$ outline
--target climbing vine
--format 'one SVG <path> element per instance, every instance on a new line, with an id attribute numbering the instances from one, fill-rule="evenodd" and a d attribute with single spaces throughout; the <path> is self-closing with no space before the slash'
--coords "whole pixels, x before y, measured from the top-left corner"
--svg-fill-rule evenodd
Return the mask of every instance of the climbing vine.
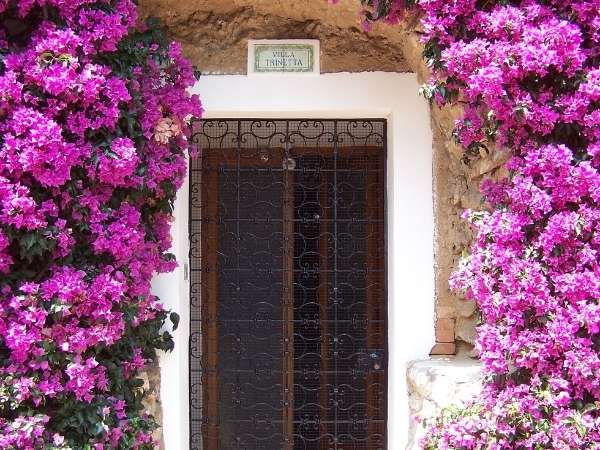
<path id="1" fill-rule="evenodd" d="M 428 432 L 421 445 L 426 449 L 597 449 L 600 439 L 600 0 L 363 0 L 366 21 L 382 20 L 397 25 L 408 15 L 420 15 L 425 60 L 434 75 L 421 91 L 436 105 L 464 104 L 464 117 L 455 123 L 455 137 L 469 157 L 499 149 L 509 149 L 508 177 L 500 182 L 484 181 L 481 187 L 489 208 L 481 211 L 465 211 L 464 216 L 477 232 L 471 251 L 451 278 L 450 285 L 478 303 L 482 317 L 476 342 L 487 380 L 480 400 L 463 408 L 448 408 L 427 422 Z"/>
<path id="2" fill-rule="evenodd" d="M 144 392 L 139 373 L 156 355 L 156 349 L 169 350 L 174 346 L 170 333 L 162 330 L 169 318 L 175 328 L 179 318 L 165 311 L 149 289 L 153 274 L 172 270 L 176 263 L 169 253 L 171 212 L 175 195 L 186 173 L 189 121 L 201 113 L 200 101 L 185 90 L 195 82 L 193 69 L 182 56 L 179 46 L 168 42 L 153 21 L 139 26 L 135 4 L 130 0 L 0 0 L 0 312 L 0 449 L 153 449 L 154 420 L 142 407 Z"/>

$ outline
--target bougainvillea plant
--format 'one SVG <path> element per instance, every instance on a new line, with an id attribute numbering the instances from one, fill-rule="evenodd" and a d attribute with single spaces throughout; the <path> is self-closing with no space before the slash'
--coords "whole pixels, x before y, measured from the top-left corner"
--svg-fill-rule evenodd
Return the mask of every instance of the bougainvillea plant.
<path id="1" fill-rule="evenodd" d="M 476 238 L 470 253 L 450 280 L 451 286 L 477 302 L 482 316 L 477 345 L 487 379 L 481 399 L 465 408 L 450 407 L 428 422 L 428 433 L 421 445 L 427 450 L 448 449 L 600 449 L 600 46 L 600 0 L 364 0 L 367 21 L 382 20 L 398 24 L 406 14 L 420 14 L 423 32 L 424 56 L 434 75 L 422 90 L 430 100 L 440 105 L 459 102 L 465 106 L 464 118 L 456 123 L 455 137 L 470 156 L 495 148 L 508 148 L 512 156 L 507 165 L 510 175 L 500 182 L 484 181 L 481 186 L 489 207 L 483 211 L 465 211 L 465 217 L 476 228 Z"/>
<path id="2" fill-rule="evenodd" d="M 153 22 L 139 26 L 135 3 L 129 0 L 0 0 L 0 449 L 153 449 L 154 419 L 142 409 L 143 388 L 139 373 L 156 355 L 156 349 L 171 350 L 174 341 L 163 327 L 168 318 L 176 328 L 177 316 L 164 311 L 149 287 L 153 274 L 173 270 L 175 262 L 169 253 L 172 204 L 185 175 L 190 119 L 201 115 L 200 101 L 185 90 L 195 82 L 194 72 L 177 45 L 168 42 Z"/>

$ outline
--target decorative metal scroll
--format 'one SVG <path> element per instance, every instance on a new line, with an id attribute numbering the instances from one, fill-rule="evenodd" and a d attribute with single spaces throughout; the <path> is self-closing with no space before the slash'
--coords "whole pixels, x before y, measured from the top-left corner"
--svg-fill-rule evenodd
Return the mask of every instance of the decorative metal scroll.
<path id="1" fill-rule="evenodd" d="M 386 121 L 382 120 L 221 120 L 197 121 L 192 139 L 201 148 L 201 155 L 190 163 L 190 247 L 191 327 L 190 334 L 190 448 L 208 450 L 382 450 L 386 448 L 387 344 L 386 297 L 385 188 Z"/>

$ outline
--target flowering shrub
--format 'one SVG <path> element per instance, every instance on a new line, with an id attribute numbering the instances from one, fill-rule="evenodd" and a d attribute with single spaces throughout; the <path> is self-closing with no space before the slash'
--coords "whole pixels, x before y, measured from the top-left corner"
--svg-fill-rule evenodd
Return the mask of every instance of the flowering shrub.
<path id="1" fill-rule="evenodd" d="M 175 263 L 170 248 L 169 226 L 175 193 L 182 183 L 185 171 L 189 119 L 201 113 L 199 100 L 185 91 L 194 81 L 194 72 L 177 45 L 168 43 L 153 22 L 138 28 L 135 4 L 130 0 L 0 0 L 0 274 L 0 449 L 150 449 L 156 447 L 151 435 L 156 423 L 142 408 L 142 381 L 137 375 L 155 355 L 156 349 L 170 350 L 173 344 L 170 334 L 162 329 L 168 317 L 177 326 L 177 316 L 163 311 L 157 298 L 149 292 L 152 274 L 173 270 Z"/>
<path id="2" fill-rule="evenodd" d="M 482 315 L 477 345 L 487 378 L 481 401 L 466 408 L 450 408 L 429 422 L 429 433 L 422 444 L 425 449 L 600 449 L 600 50 L 600 0 L 365 0 L 367 20 L 384 20 L 397 24 L 409 8 L 417 11 L 422 17 L 424 55 L 434 77 L 422 90 L 429 99 L 441 105 L 461 101 L 465 106 L 464 118 L 456 123 L 455 135 L 469 156 L 488 151 L 492 146 L 509 148 L 513 156 L 507 164 L 511 176 L 499 182 L 486 181 L 481 185 L 490 209 L 464 212 L 478 233 L 470 254 L 451 278 L 451 286 L 477 301 Z"/>

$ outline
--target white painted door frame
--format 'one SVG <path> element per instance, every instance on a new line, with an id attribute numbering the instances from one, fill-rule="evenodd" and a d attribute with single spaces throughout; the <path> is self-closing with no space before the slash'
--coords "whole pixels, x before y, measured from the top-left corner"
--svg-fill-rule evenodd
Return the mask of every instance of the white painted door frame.
<path id="1" fill-rule="evenodd" d="M 388 120 L 387 202 L 389 370 L 388 401 L 388 450 L 398 450 L 406 447 L 409 417 L 405 370 L 408 361 L 426 357 L 434 341 L 434 232 L 432 178 L 432 137 L 428 104 L 418 94 L 418 83 L 414 74 L 369 72 L 330 74 L 309 77 L 294 75 L 248 76 L 227 75 L 202 77 L 192 91 L 200 95 L 208 118 L 384 118 Z M 189 248 L 188 236 L 189 202 L 187 178 L 176 200 L 173 228 L 173 251 L 181 265 L 174 273 L 158 276 L 153 283 L 155 294 L 160 296 L 166 308 L 176 310 L 181 316 L 180 326 L 175 335 L 175 351 L 160 356 L 164 438 L 166 450 L 185 450 L 189 448 L 188 391 L 189 283 L 184 276 Z"/>

